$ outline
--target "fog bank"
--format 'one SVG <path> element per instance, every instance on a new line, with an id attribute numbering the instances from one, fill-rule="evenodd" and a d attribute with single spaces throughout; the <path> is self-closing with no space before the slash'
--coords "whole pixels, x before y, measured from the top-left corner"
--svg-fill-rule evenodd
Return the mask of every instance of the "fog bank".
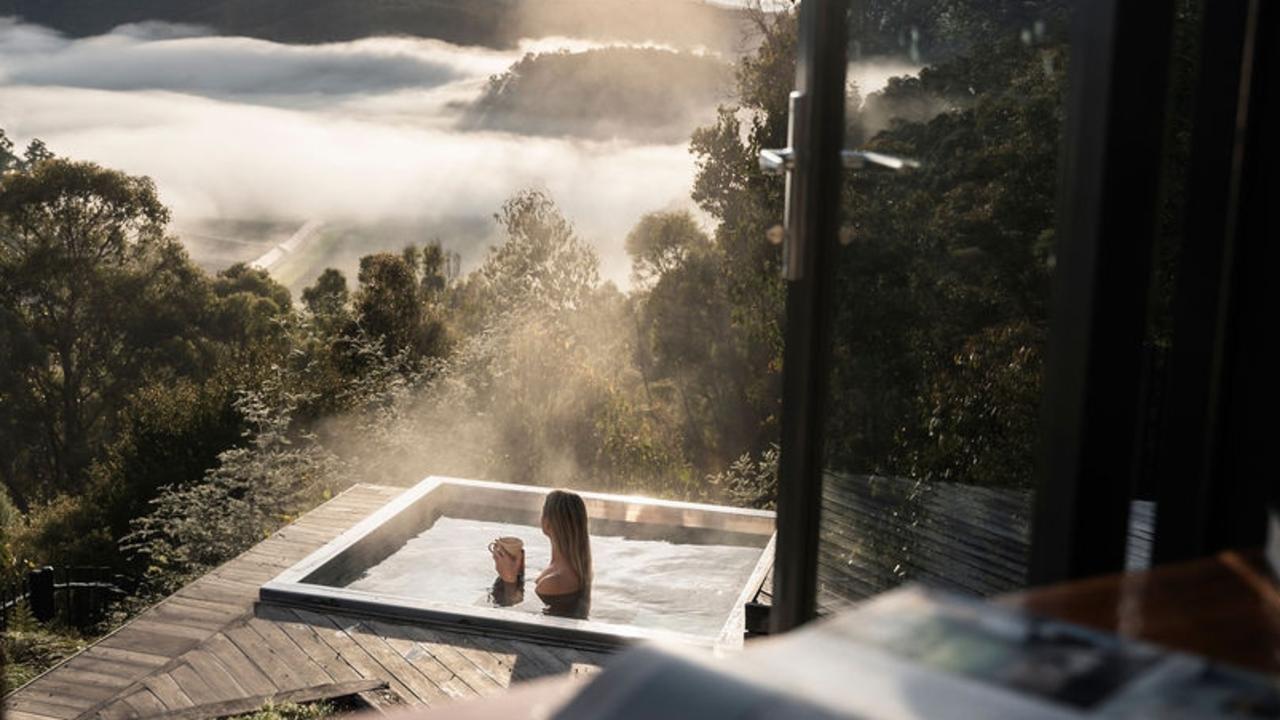
<path id="1" fill-rule="evenodd" d="M 0 125 L 19 143 L 39 136 L 58 154 L 153 177 L 180 224 L 211 218 L 262 218 L 351 222 L 491 215 L 512 192 L 529 185 L 548 189 L 602 255 L 602 275 L 625 286 L 628 270 L 621 239 L 643 212 L 687 204 L 694 166 L 685 144 L 646 144 L 521 135 L 513 132 L 461 132 L 456 128 L 464 105 L 478 96 L 491 74 L 500 73 L 527 50 L 560 47 L 554 39 L 525 43 L 518 52 L 462 47 L 433 40 L 378 38 L 322 45 L 288 46 L 259 40 L 207 36 L 198 28 L 151 23 L 122 27 L 105 36 L 74 40 L 37 26 L 0 19 Z M 439 238 L 469 256 L 481 238 Z"/>

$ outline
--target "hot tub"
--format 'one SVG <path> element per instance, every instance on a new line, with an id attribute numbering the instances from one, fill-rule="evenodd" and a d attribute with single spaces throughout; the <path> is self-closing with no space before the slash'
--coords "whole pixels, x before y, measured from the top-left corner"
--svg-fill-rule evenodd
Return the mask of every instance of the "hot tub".
<path id="1" fill-rule="evenodd" d="M 546 488 L 430 476 L 260 588 L 260 601 L 383 616 L 426 624 L 538 639 L 588 647 L 613 646 L 643 639 L 663 639 L 720 647 L 740 646 L 743 634 L 743 607 L 755 594 L 773 562 L 774 516 L 771 512 L 595 493 L 582 493 L 589 514 L 595 575 L 586 619 L 549 615 L 533 591 L 533 580 L 549 558 L 549 543 L 540 530 L 540 514 Z M 490 540 L 503 535 L 515 535 L 525 541 L 528 571 L 522 601 L 509 595 L 495 599 L 495 574 L 487 546 Z"/>

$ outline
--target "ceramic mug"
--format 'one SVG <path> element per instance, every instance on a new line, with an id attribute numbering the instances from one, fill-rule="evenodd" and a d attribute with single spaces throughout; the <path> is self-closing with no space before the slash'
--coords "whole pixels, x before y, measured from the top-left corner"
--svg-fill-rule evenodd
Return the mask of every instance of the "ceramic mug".
<path id="1" fill-rule="evenodd" d="M 489 549 L 491 553 L 495 553 L 500 550 L 512 558 L 520 558 L 523 551 L 523 541 L 519 538 L 511 536 L 506 536 L 498 538 L 489 544 Z"/>

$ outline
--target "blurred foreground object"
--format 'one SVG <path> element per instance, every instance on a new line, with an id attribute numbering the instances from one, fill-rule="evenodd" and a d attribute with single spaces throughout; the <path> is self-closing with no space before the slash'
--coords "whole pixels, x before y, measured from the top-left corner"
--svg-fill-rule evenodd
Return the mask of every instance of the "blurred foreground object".
<path id="1" fill-rule="evenodd" d="M 914 587 L 884 594 L 851 610 L 785 635 L 751 643 L 743 653 L 718 658 L 687 648 L 646 645 L 620 656 L 599 676 L 570 698 L 568 682 L 556 681 L 512 692 L 529 692 L 526 701 L 513 706 L 510 699 L 452 707 L 419 717 L 532 718 L 576 719 L 691 718 L 998 718 L 1011 717 L 1036 719 L 1166 717 L 1252 718 L 1280 716 L 1280 678 L 1232 668 L 1217 661 L 1030 614 L 1019 608 L 1035 597 L 1034 591 L 1000 604 Z M 1195 604 L 1182 607 L 1185 617 L 1194 618 Z"/>

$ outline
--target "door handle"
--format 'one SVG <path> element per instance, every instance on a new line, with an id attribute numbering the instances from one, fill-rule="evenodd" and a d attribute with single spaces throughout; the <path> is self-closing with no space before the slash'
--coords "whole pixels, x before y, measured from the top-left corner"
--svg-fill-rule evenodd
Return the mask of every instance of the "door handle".
<path id="1" fill-rule="evenodd" d="M 808 131 L 802 120 L 806 105 L 804 93 L 792 91 L 789 100 L 788 147 L 777 149 L 761 149 L 758 154 L 759 169 L 766 175 L 786 177 L 782 229 L 782 261 L 781 274 L 785 280 L 798 280 L 802 277 L 804 240 L 795 229 L 794 209 L 799 201 L 798 194 L 803 191 L 800 183 L 796 181 L 794 170 L 801 161 L 798 150 L 804 146 L 799 136 Z M 860 170 L 866 169 L 893 172 L 908 172 L 922 167 L 918 161 L 871 151 L 857 150 L 842 150 L 841 155 L 842 166 L 847 169 Z"/>
<path id="2" fill-rule="evenodd" d="M 845 169 L 863 169 L 869 166 L 873 169 L 896 171 L 909 171 L 921 167 L 918 161 L 870 151 L 850 150 L 843 150 L 841 154 L 842 164 Z M 766 175 L 777 176 L 793 170 L 795 166 L 795 154 L 792 148 L 783 148 L 779 149 L 760 149 L 758 158 L 760 169 Z"/>
<path id="3" fill-rule="evenodd" d="M 915 160 L 888 155 L 871 151 L 851 150 L 841 150 L 842 165 L 846 169 L 869 169 L 900 172 L 907 172 L 920 168 L 922 164 Z"/>

